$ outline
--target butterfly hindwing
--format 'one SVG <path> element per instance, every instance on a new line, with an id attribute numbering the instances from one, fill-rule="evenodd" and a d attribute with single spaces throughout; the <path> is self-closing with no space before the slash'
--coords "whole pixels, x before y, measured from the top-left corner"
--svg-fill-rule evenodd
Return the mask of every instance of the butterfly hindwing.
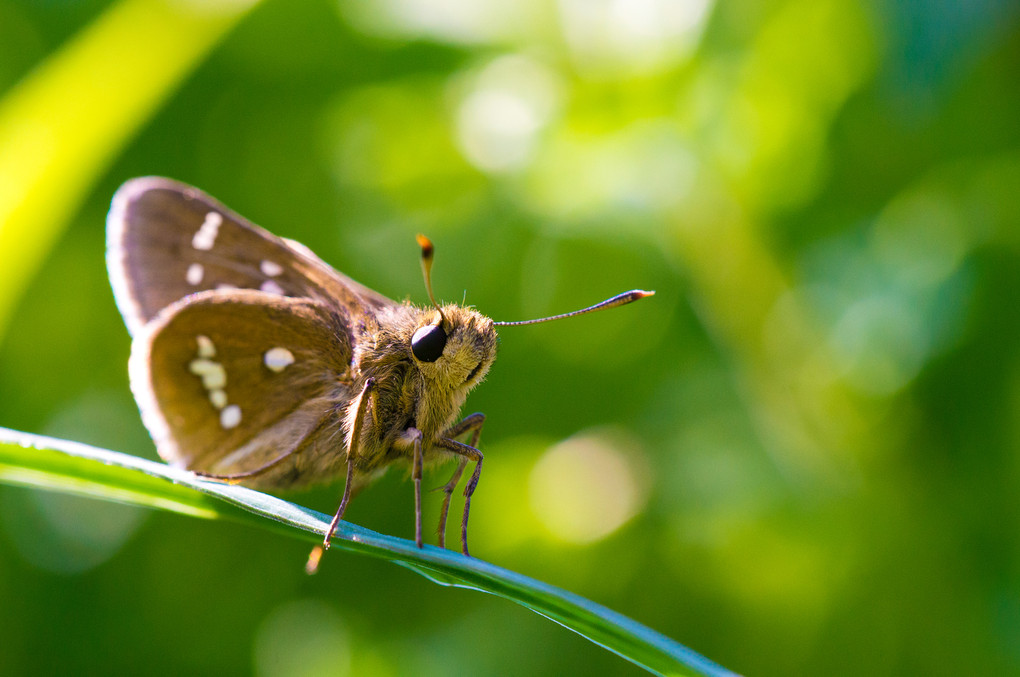
<path id="1" fill-rule="evenodd" d="M 350 400 L 350 365 L 353 345 L 345 311 L 312 299 L 287 297 L 250 290 L 200 292 L 168 306 L 145 326 L 133 344 L 130 366 L 132 387 L 160 455 L 172 464 L 214 476 L 238 476 L 272 465 L 270 469 L 251 478 L 245 484 L 281 487 L 333 480 L 344 466 L 341 404 Z"/>

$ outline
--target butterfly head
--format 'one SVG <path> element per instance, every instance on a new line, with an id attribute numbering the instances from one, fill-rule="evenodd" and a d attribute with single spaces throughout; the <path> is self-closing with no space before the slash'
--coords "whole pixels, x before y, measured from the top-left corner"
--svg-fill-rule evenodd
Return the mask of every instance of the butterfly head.
<path id="1" fill-rule="evenodd" d="M 454 390 L 463 389 L 465 394 L 483 379 L 495 358 L 498 339 L 493 323 L 490 319 L 472 309 L 450 304 L 440 308 L 435 308 L 422 312 L 419 323 L 408 339 L 409 349 L 416 365 L 426 379 L 442 390 Z"/>

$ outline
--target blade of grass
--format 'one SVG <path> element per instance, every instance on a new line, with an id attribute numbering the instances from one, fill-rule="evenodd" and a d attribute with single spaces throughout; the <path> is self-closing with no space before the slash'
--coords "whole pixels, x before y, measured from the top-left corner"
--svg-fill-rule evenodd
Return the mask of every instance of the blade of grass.
<path id="1" fill-rule="evenodd" d="M 0 428 L 0 482 L 87 496 L 100 499 L 172 511 L 196 517 L 240 521 L 318 542 L 329 526 L 330 516 L 248 488 L 199 479 L 191 473 L 147 460 L 70 441 L 32 435 Z M 529 608 L 651 672 L 666 675 L 709 675 L 714 677 L 734 674 L 690 649 L 626 617 L 582 597 L 494 565 L 431 545 L 419 550 L 413 542 L 379 534 L 343 521 L 336 534 L 335 547 L 392 561 L 413 570 L 442 585 L 461 587 L 491 593 Z"/>

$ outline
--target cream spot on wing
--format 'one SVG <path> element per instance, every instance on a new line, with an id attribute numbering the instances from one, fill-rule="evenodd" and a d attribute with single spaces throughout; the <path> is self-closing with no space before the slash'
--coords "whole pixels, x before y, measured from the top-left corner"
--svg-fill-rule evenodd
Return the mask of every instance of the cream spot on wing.
<path id="1" fill-rule="evenodd" d="M 267 280 L 261 284 L 260 289 L 264 292 L 281 295 L 285 295 L 284 290 L 275 281 L 271 280 Z"/>
<path id="2" fill-rule="evenodd" d="M 226 385 L 226 371 L 222 364 L 212 359 L 216 353 L 215 347 L 211 339 L 204 335 L 196 335 L 198 357 L 190 362 L 188 366 L 190 372 L 200 378 L 209 398 L 210 403 L 217 409 L 221 410 L 221 423 L 225 427 L 232 427 L 238 424 L 226 425 L 235 418 L 240 419 L 240 408 L 235 406 L 236 413 L 231 413 L 224 419 L 223 410 L 229 408 L 227 404 L 228 400 L 224 389 Z"/>
<path id="3" fill-rule="evenodd" d="M 221 364 L 212 360 L 204 358 L 200 358 L 191 361 L 189 364 L 189 370 L 194 374 L 200 377 L 204 386 L 207 390 L 220 389 L 224 388 L 226 384 L 226 374 L 225 370 Z"/>
<path id="4" fill-rule="evenodd" d="M 215 371 L 217 367 L 222 367 L 216 362 L 206 358 L 201 358 L 190 361 L 189 365 L 189 370 L 194 374 L 200 376 Z"/>
<path id="5" fill-rule="evenodd" d="M 196 338 L 198 346 L 198 350 L 197 353 L 200 358 L 210 358 L 215 356 L 215 348 L 211 339 L 204 335 L 198 335 Z"/>
<path id="6" fill-rule="evenodd" d="M 217 285 L 216 290 L 234 290 L 239 288 L 237 286 L 230 284 L 222 283 Z"/>
<path id="7" fill-rule="evenodd" d="M 192 245 L 195 249 L 208 251 L 213 248 L 218 232 L 220 226 L 223 220 L 221 215 L 216 212 L 209 212 L 206 216 L 201 226 L 194 236 L 192 241 Z"/>
<path id="8" fill-rule="evenodd" d="M 221 389 L 225 387 L 226 383 L 226 373 L 222 366 L 223 365 L 216 364 L 217 370 L 202 375 L 203 386 L 208 390 Z"/>
<path id="9" fill-rule="evenodd" d="M 275 277 L 279 275 L 283 272 L 283 267 L 279 264 L 271 260 L 266 259 L 261 261 L 260 268 L 264 274 L 270 277 Z"/>
<path id="10" fill-rule="evenodd" d="M 264 362 L 267 368 L 278 373 L 282 371 L 288 366 L 293 363 L 295 359 L 291 351 L 282 347 L 275 347 L 264 353 Z"/>
<path id="11" fill-rule="evenodd" d="M 209 391 L 209 398 L 214 407 L 218 409 L 223 409 L 227 403 L 227 397 L 225 391 L 221 389 L 214 389 Z"/>
<path id="12" fill-rule="evenodd" d="M 204 267 L 198 263 L 194 263 L 189 266 L 186 275 L 186 281 L 193 286 L 199 285 L 202 281 L 204 276 Z"/>
<path id="13" fill-rule="evenodd" d="M 234 403 L 223 408 L 220 413 L 220 420 L 221 426 L 225 429 L 235 428 L 240 423 L 242 415 L 240 407 Z"/>

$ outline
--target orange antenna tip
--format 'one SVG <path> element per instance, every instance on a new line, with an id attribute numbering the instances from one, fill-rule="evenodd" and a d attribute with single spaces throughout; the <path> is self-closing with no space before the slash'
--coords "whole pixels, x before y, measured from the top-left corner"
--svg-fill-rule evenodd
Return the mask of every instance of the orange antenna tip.
<path id="1" fill-rule="evenodd" d="M 422 258 L 430 260 L 433 259 L 434 247 L 430 239 L 424 235 L 420 233 L 416 235 L 416 240 L 422 251 Z"/>
<path id="2" fill-rule="evenodd" d="M 446 319 L 433 293 L 431 281 L 431 272 L 434 250 L 432 242 L 424 235 L 419 233 L 416 237 L 417 242 L 421 249 L 421 261 L 423 274 L 427 292 L 430 299 L 433 305 L 439 311 L 441 320 L 445 323 Z"/>

